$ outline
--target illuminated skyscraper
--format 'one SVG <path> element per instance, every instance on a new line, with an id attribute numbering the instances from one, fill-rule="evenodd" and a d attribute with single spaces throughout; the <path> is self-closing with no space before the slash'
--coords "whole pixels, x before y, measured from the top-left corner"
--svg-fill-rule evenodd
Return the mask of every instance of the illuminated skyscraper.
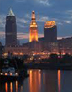
<path id="1" fill-rule="evenodd" d="M 17 44 L 17 31 L 16 18 L 13 12 L 12 13 L 12 9 L 10 9 L 9 13 L 6 18 L 6 22 L 5 31 L 6 41 L 5 42 L 6 46 L 16 46 Z"/>
<path id="2" fill-rule="evenodd" d="M 32 17 L 30 25 L 30 31 L 29 38 L 29 42 L 35 42 L 33 41 L 37 42 L 38 40 L 38 28 L 35 18 L 35 13 L 36 12 L 32 11 Z"/>
<path id="3" fill-rule="evenodd" d="M 47 21 L 44 26 L 44 38 L 45 42 L 56 42 L 57 40 L 57 27 L 55 21 Z"/>

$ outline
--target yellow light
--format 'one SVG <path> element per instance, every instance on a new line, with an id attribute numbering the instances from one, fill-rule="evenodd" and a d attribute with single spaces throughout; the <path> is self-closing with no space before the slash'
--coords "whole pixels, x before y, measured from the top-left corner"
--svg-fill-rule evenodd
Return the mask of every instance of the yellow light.
<path id="1" fill-rule="evenodd" d="M 60 92 L 60 79 L 61 75 L 60 74 L 60 70 L 58 70 L 58 86 L 59 92 Z"/>
<path id="2" fill-rule="evenodd" d="M 9 74 L 12 75 L 12 73 Z"/>
<path id="3" fill-rule="evenodd" d="M 20 55 L 23 55 L 23 53 L 20 53 Z"/>
<path id="4" fill-rule="evenodd" d="M 37 24 L 35 20 L 35 14 L 36 13 L 32 12 L 32 20 L 30 24 L 30 31 L 29 38 L 29 42 L 31 42 L 36 41 L 37 43 L 38 39 L 38 28 Z"/>
<path id="5" fill-rule="evenodd" d="M 44 26 L 44 28 L 50 28 L 56 25 L 55 21 L 47 21 Z"/>
<path id="6" fill-rule="evenodd" d="M 16 81 L 16 92 L 18 92 L 18 81 Z"/>
<path id="7" fill-rule="evenodd" d="M 15 74 L 18 76 L 18 73 Z"/>
<path id="8" fill-rule="evenodd" d="M 8 92 L 8 83 L 6 82 L 5 84 L 5 88 L 6 92 Z"/>
<path id="9" fill-rule="evenodd" d="M 13 53 L 14 55 L 18 55 L 18 53 L 14 52 Z"/>
<path id="10" fill-rule="evenodd" d="M 10 86 L 10 92 L 13 92 L 13 83 L 11 81 Z"/>
<path id="11" fill-rule="evenodd" d="M 3 56 L 7 56 L 8 54 L 9 53 L 4 53 Z"/>
<path id="12" fill-rule="evenodd" d="M 0 74 L 3 75 L 3 73 Z"/>

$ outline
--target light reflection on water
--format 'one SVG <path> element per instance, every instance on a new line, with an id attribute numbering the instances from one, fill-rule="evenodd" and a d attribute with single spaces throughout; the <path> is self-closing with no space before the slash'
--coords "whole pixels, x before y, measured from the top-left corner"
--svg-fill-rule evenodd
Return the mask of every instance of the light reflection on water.
<path id="1" fill-rule="evenodd" d="M 6 92 L 8 92 L 8 85 L 6 81 L 5 86 L 5 88 Z"/>
<path id="2" fill-rule="evenodd" d="M 40 92 L 40 88 L 41 82 L 40 84 L 41 80 L 41 74 L 38 70 L 32 71 L 34 70 L 30 70 L 29 75 L 30 73 L 29 80 L 29 85 L 30 89 L 29 87 L 30 91 L 31 92 Z"/>
<path id="3" fill-rule="evenodd" d="M 61 73 L 60 75 L 60 70 L 58 70 L 58 88 L 59 92 L 60 92 L 60 81 L 61 75 L 60 77 Z"/>
<path id="4" fill-rule="evenodd" d="M 0 83 L 0 92 L 72 92 L 72 80 L 71 82 L 72 78 L 72 72 L 70 71 L 59 71 L 61 70 L 56 71 L 44 70 L 29 70 L 29 77 L 23 80 L 11 82 Z"/>

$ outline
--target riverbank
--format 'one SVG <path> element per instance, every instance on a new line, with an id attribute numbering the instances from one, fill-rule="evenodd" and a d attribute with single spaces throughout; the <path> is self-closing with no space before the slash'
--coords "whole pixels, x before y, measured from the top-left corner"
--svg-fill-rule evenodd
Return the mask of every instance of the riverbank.
<path id="1" fill-rule="evenodd" d="M 43 69 L 56 70 L 72 70 L 72 64 L 55 64 L 43 63 L 27 63 L 26 65 L 28 69 Z"/>

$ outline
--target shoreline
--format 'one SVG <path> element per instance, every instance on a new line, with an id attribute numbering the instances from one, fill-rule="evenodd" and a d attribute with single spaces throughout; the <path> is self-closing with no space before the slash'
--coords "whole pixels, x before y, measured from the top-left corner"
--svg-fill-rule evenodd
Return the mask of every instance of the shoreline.
<path id="1" fill-rule="evenodd" d="M 47 64 L 43 63 L 37 64 L 36 62 L 35 64 L 33 63 L 34 64 L 30 63 L 25 65 L 28 67 L 26 68 L 31 69 L 35 69 L 48 70 L 72 70 L 72 65 L 68 65 L 60 64 L 61 65 L 55 64 L 49 64 L 45 63 Z"/>

